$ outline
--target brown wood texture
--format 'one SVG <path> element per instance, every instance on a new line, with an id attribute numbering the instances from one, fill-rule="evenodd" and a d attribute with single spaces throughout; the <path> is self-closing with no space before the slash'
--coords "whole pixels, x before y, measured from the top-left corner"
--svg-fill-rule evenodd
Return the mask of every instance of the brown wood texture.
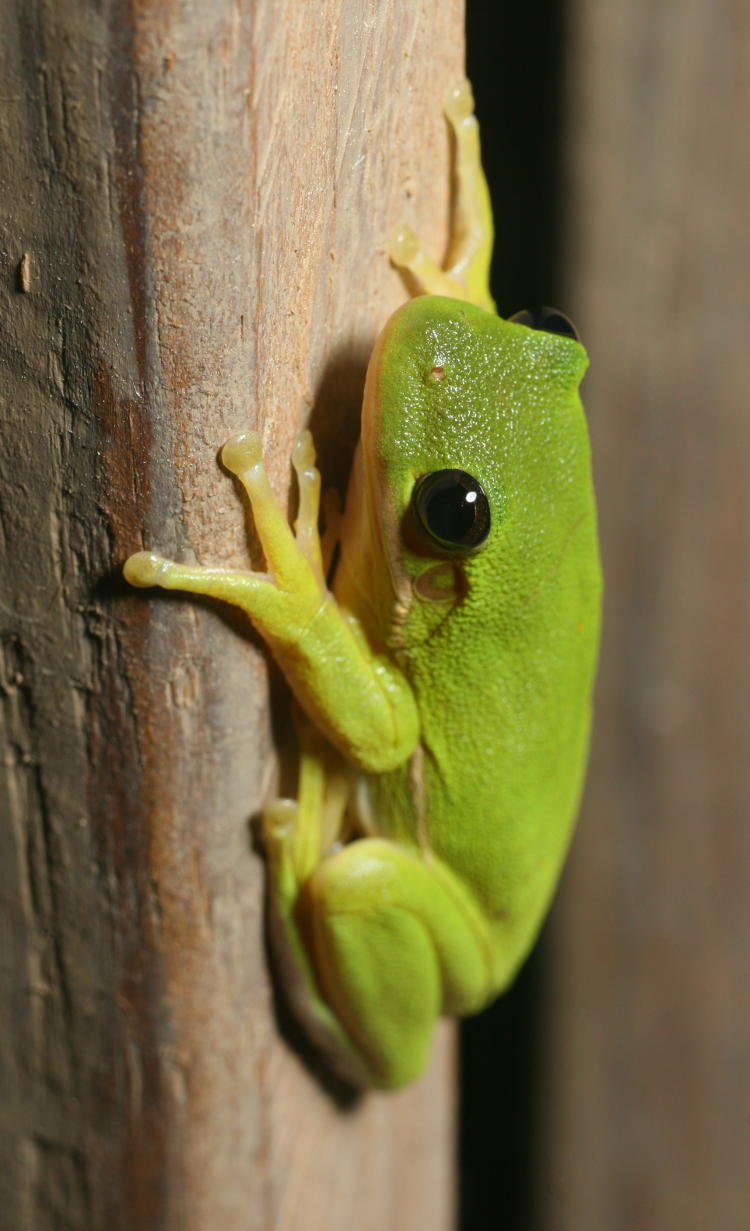
<path id="1" fill-rule="evenodd" d="M 545 1159 L 537 1181 L 543 1226 L 551 1231 L 696 1231 L 708 1227 L 739 1231 L 750 1222 L 750 416 L 750 348 L 747 341 L 750 195 L 750 10 L 742 0 L 655 5 L 642 0 L 580 0 L 569 8 L 569 299 L 593 359 L 585 387 L 600 499 L 606 582 L 605 630 L 593 759 L 587 801 L 555 920 L 542 1116 L 547 1128 Z"/>
<path id="2" fill-rule="evenodd" d="M 150 1231 L 447 1227 L 452 1219 L 453 1033 L 441 1032 L 431 1073 L 410 1091 L 340 1106 L 279 1034 L 263 940 L 263 867 L 248 826 L 274 784 L 276 740 L 287 726 L 281 689 L 271 722 L 265 655 L 241 622 L 208 603 L 128 591 L 118 578 L 122 559 L 143 546 L 220 565 L 247 561 L 246 519 L 232 483 L 217 465 L 217 449 L 232 432 L 260 424 L 276 491 L 289 489 L 289 450 L 301 425 L 313 421 L 328 481 L 342 483 L 356 434 L 364 365 L 376 332 L 405 294 L 384 253 L 388 232 L 402 218 L 418 226 L 438 255 L 448 230 L 448 141 L 441 100 L 463 68 L 463 5 L 450 0 L 437 24 L 429 7 L 402 0 L 254 1 L 181 4 L 151 0 L 10 0 L 0 8 L 3 302 L 2 365 L 2 690 L 5 752 L 0 800 L 0 1224 L 16 1231 Z"/>

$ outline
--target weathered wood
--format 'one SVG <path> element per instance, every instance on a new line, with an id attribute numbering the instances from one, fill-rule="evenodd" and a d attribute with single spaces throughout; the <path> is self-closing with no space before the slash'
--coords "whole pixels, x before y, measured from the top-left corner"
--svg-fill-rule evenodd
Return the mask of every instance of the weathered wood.
<path id="1" fill-rule="evenodd" d="M 265 656 L 241 623 L 209 604 L 126 591 L 117 571 L 126 554 L 145 545 L 223 565 L 248 559 L 243 508 L 215 456 L 227 435 L 260 423 L 277 491 L 287 490 L 289 449 L 301 424 L 312 417 L 328 479 L 342 483 L 355 434 L 364 364 L 374 335 L 404 293 L 385 256 L 385 237 L 401 218 L 418 225 L 438 254 L 446 236 L 448 144 L 440 101 L 462 70 L 462 5 L 454 0 L 440 13 L 404 1 L 326 0 L 312 10 L 291 0 L 168 6 L 156 0 L 63 0 L 35 5 L 10 0 L 0 9 L 3 297 L 2 380 L 2 690 L 6 748 L 0 832 L 0 1222 L 19 1231 L 86 1229 L 414 1228 L 448 1226 L 452 1199 L 452 1034 L 443 1031 L 432 1073 L 413 1090 L 341 1108 L 278 1032 L 262 935 L 263 869 L 247 825 L 273 783 L 274 759 Z M 273 735 L 286 731 L 285 704 L 280 695 Z"/>
<path id="2" fill-rule="evenodd" d="M 750 995 L 750 591 L 750 437 L 747 311 L 750 156 L 745 119 L 750 111 L 750 12 L 740 0 L 655 6 L 642 0 L 581 0 L 571 8 L 570 51 L 570 301 L 593 358 L 586 389 L 599 487 L 607 589 L 604 646 L 593 762 L 586 807 L 556 920 L 559 941 L 550 964 L 555 984 L 546 1014 L 547 1064 L 542 1081 L 548 1147 L 538 1183 L 545 1227 L 555 1231 L 663 1231 L 745 1227 L 749 1219 Z"/>

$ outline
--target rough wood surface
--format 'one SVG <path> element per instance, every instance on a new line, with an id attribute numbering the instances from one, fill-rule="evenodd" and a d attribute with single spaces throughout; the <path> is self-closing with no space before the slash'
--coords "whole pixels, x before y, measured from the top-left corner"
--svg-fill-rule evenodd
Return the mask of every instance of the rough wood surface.
<path id="1" fill-rule="evenodd" d="M 548 1231 L 700 1231 L 707 1227 L 741 1231 L 750 1216 L 750 595 L 750 449 L 748 313 L 748 220 L 750 216 L 750 9 L 740 0 L 657 6 L 641 0 L 581 0 L 570 9 L 570 303 L 593 357 L 585 392 L 596 456 L 607 587 L 603 664 L 587 807 L 564 883 L 551 962 L 555 988 L 545 1014 L 548 1064 L 541 1084 L 549 1139 L 537 1189 Z"/>
<path id="2" fill-rule="evenodd" d="M 300 425 L 312 418 L 329 481 L 342 482 L 355 436 L 364 364 L 375 334 L 404 293 L 383 252 L 390 227 L 403 218 L 418 226 L 438 254 L 446 237 L 448 144 L 440 101 L 462 70 L 462 5 L 452 0 L 435 23 L 430 8 L 403 0 L 327 0 L 311 9 L 292 0 L 162 4 L 160 0 L 10 0 L 0 9 L 3 299 L 2 370 L 2 689 L 5 759 L 0 800 L 0 1222 L 16 1231 L 193 1229 L 438 1228 L 450 1225 L 452 1181 L 453 1035 L 442 1032 L 432 1073 L 411 1091 L 341 1108 L 279 1034 L 262 937 L 263 870 L 247 825 L 273 784 L 275 739 L 286 727 L 281 693 L 271 722 L 265 657 L 241 623 L 207 603 L 126 591 L 117 573 L 124 556 L 144 545 L 221 564 L 247 560 L 246 525 L 232 483 L 217 465 L 217 449 L 232 431 L 260 423 L 277 491 L 289 484 L 288 454 Z"/>

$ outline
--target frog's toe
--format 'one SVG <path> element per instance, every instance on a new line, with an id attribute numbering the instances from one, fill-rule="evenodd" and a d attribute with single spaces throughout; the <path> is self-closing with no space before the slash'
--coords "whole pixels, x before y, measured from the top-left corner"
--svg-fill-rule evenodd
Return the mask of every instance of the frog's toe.
<path id="1" fill-rule="evenodd" d="M 453 86 L 446 99 L 444 105 L 444 112 L 449 121 L 455 126 L 474 114 L 475 105 L 471 83 L 465 79 Z"/>
<path id="2" fill-rule="evenodd" d="M 316 456 L 314 442 L 311 432 L 305 428 L 299 435 L 293 447 L 292 460 L 295 469 L 298 473 L 315 469 Z"/>
<path id="3" fill-rule="evenodd" d="M 297 800 L 282 798 L 276 800 L 265 809 L 263 816 L 263 833 L 267 845 L 273 844 L 278 845 L 288 841 L 296 829 L 299 810 Z"/>
<path id="4" fill-rule="evenodd" d="M 397 227 L 392 233 L 388 242 L 388 255 L 393 264 L 400 268 L 408 268 L 418 256 L 420 251 L 419 241 L 414 231 L 408 225 L 404 224 Z"/>
<path id="5" fill-rule="evenodd" d="M 126 581 L 133 586 L 144 588 L 158 585 L 169 569 L 171 562 L 158 554 L 144 551 L 131 555 L 123 566 L 123 574 Z"/>
<path id="6" fill-rule="evenodd" d="M 229 439 L 222 448 L 221 457 L 224 466 L 233 474 L 240 475 L 257 465 L 262 464 L 262 441 L 259 433 L 255 431 L 248 431 L 237 434 Z"/>

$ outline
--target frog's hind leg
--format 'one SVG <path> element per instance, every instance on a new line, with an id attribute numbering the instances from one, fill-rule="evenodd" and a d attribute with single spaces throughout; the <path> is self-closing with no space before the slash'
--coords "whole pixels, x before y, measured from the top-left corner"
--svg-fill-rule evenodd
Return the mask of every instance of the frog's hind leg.
<path id="1" fill-rule="evenodd" d="M 399 226 L 392 236 L 389 245 L 389 256 L 396 266 L 408 272 L 425 293 L 444 295 L 465 299 L 493 313 L 496 309 L 488 286 L 493 242 L 493 226 L 491 200 L 482 166 L 478 123 L 474 114 L 474 101 L 470 83 L 465 80 L 452 89 L 445 103 L 444 112 L 453 130 L 455 141 L 454 171 L 455 183 L 455 198 L 446 270 L 442 269 L 426 255 L 418 238 L 409 226 Z"/>
<path id="2" fill-rule="evenodd" d="M 455 887 L 418 853 L 381 838 L 365 838 L 351 843 L 319 864 L 305 886 L 304 907 L 309 919 L 310 946 L 319 985 L 367 1065 L 371 1084 L 392 1089 L 412 1081 L 425 1068 L 435 1024 L 440 1015 L 473 1012 L 485 1003 L 489 992 L 489 959 L 480 924 Z"/>
<path id="3" fill-rule="evenodd" d="M 309 954 L 311 941 L 307 924 L 304 888 L 317 863 L 333 848 L 345 831 L 345 815 L 351 789 L 350 777 L 335 752 L 324 742 L 300 712 L 296 723 L 300 749 L 298 799 L 277 799 L 265 808 L 262 820 L 262 835 L 267 867 L 269 929 L 275 961 L 282 978 L 285 994 L 297 1018 L 305 1023 L 309 1035 L 327 1057 L 332 1070 L 356 1085 L 370 1084 L 368 1073 L 349 1037 L 322 996 Z"/>

